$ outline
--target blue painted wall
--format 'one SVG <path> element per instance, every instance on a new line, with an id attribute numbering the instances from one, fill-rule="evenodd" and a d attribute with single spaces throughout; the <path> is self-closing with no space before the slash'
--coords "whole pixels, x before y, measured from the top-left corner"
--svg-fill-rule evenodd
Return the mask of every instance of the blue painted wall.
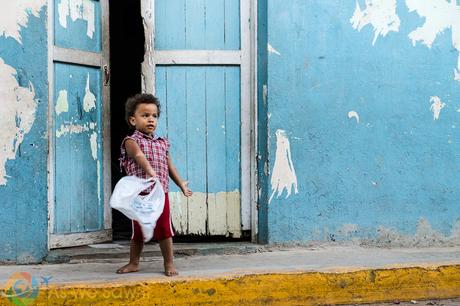
<path id="1" fill-rule="evenodd" d="M 437 36 L 431 49 L 418 42 L 414 47 L 407 35 L 424 24 L 424 19 L 409 10 L 404 1 L 398 0 L 396 11 L 401 23 L 398 31 L 389 32 L 385 37 L 379 36 L 373 46 L 373 26 L 367 25 L 357 32 L 350 21 L 358 4 L 364 10 L 366 1 L 291 0 L 288 4 L 280 0 L 259 1 L 259 95 L 259 187 L 261 191 L 259 217 L 261 242 L 314 241 L 330 241 L 349 240 L 381 245 L 396 245 L 459 244 L 460 212 L 460 137 L 458 131 L 460 124 L 460 82 L 454 80 L 454 69 L 457 65 L 458 51 L 453 47 L 451 29 Z M 293 191 L 288 198 L 285 188 L 279 197 L 275 194 L 270 204 L 268 198 L 272 195 L 271 182 L 276 162 L 277 130 L 284 130 L 288 140 L 298 185 L 298 194 Z M 445 104 L 436 121 L 431 108 L 435 100 L 429 101 L 435 95 Z M 263 84 L 267 85 L 267 100 L 263 99 Z M 267 42 L 273 49 L 267 53 Z"/>
<path id="2" fill-rule="evenodd" d="M 22 44 L 15 39 L 4 34 L 0 38 L 0 58 L 17 73 L 13 74 L 21 88 L 33 87 L 37 104 L 34 121 L 29 133 L 24 134 L 24 138 L 17 151 L 14 159 L 9 159 L 6 164 L 7 183 L 0 186 L 0 227 L 2 231 L 0 238 L 0 262 L 11 261 L 19 263 L 29 263 L 41 261 L 47 252 L 47 214 L 48 210 L 47 189 L 47 169 L 48 147 L 46 129 L 47 125 L 48 97 L 47 55 L 46 6 L 43 6 L 36 16 L 31 11 L 27 11 L 28 21 L 26 25 L 20 27 L 20 35 L 22 39 Z M 16 103 L 23 103 L 23 101 L 2 101 L 2 109 L 0 109 L 0 116 L 4 118 L 8 108 Z M 13 89 L 5 87 L 5 83 L 0 84 L 2 94 Z M 17 113 L 16 118 L 17 126 L 19 126 L 21 116 Z M 0 155 L 5 153 L 0 150 Z"/>

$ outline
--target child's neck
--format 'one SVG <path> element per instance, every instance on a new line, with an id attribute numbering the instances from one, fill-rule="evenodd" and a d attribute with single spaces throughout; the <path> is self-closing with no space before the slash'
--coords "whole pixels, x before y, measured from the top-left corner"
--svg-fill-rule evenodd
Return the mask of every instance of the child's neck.
<path id="1" fill-rule="evenodd" d="M 139 132 L 145 135 L 153 138 L 155 133 L 154 132 L 150 133 L 145 133 L 139 130 L 136 130 Z"/>

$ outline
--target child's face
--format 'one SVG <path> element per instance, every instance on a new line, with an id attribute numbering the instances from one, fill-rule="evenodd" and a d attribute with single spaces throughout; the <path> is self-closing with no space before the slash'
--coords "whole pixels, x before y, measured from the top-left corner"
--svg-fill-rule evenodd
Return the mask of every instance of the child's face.
<path id="1" fill-rule="evenodd" d="M 157 126 L 158 118 L 158 109 L 156 105 L 152 103 L 142 103 L 137 106 L 134 115 L 129 118 L 130 124 L 137 130 L 145 134 L 150 135 L 154 132 Z"/>

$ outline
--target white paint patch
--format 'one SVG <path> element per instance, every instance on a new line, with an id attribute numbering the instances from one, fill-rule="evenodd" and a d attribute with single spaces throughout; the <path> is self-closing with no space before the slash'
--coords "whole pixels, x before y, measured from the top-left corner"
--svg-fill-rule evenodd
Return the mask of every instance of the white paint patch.
<path id="1" fill-rule="evenodd" d="M 102 193 L 101 186 L 101 165 L 100 160 L 97 160 L 97 189 L 99 204 L 101 201 L 101 191 Z"/>
<path id="2" fill-rule="evenodd" d="M 90 135 L 90 143 L 92 155 L 93 159 L 96 160 L 97 158 L 97 134 L 98 133 L 94 132 Z"/>
<path id="3" fill-rule="evenodd" d="M 173 223 L 178 234 L 189 234 L 202 235 L 208 233 L 212 235 L 223 235 L 237 238 L 241 237 L 241 196 L 238 190 L 227 192 L 208 193 L 200 192 L 194 192 L 192 196 L 187 198 L 180 192 L 169 192 L 169 198 L 171 207 Z"/>
<path id="4" fill-rule="evenodd" d="M 454 69 L 454 80 L 459 81 L 460 81 L 460 51 L 459 53 L 458 61 L 457 66 L 457 67 L 458 68 Z"/>
<path id="5" fill-rule="evenodd" d="M 275 54 L 281 56 L 281 54 L 274 48 L 268 43 L 267 46 L 267 51 L 271 54 Z"/>
<path id="6" fill-rule="evenodd" d="M 357 119 L 356 120 L 358 124 L 360 120 L 359 117 L 358 113 L 355 111 L 349 111 L 348 113 L 348 117 L 349 119 L 353 118 Z"/>
<path id="7" fill-rule="evenodd" d="M 263 86 L 263 104 L 266 105 L 267 103 L 268 91 L 268 87 L 265 83 Z"/>
<path id="8" fill-rule="evenodd" d="M 396 0 L 365 0 L 366 8 L 362 10 L 357 0 L 354 14 L 350 20 L 354 29 L 361 31 L 362 28 L 369 24 L 373 26 L 374 30 L 374 36 L 372 44 L 373 46 L 379 36 L 385 37 L 390 31 L 399 32 L 400 20 L 396 12 Z"/>
<path id="9" fill-rule="evenodd" d="M 438 96 L 432 96 L 430 99 L 431 106 L 430 107 L 430 111 L 434 112 L 433 113 L 433 119 L 438 121 L 441 110 L 445 107 L 446 104 L 442 102 Z"/>
<path id="10" fill-rule="evenodd" d="M 87 123 L 83 125 L 73 124 L 62 124 L 56 132 L 56 137 L 58 138 L 64 135 L 69 134 L 77 134 L 85 132 L 90 130 L 90 128 L 88 124 Z"/>
<path id="11" fill-rule="evenodd" d="M 58 96 L 56 103 L 55 109 L 56 115 L 58 115 L 64 112 L 68 112 L 68 95 L 67 90 L 60 90 Z"/>
<path id="12" fill-rule="evenodd" d="M 17 41 L 22 44 L 22 39 L 20 33 L 21 27 L 27 27 L 28 21 L 29 16 L 32 15 L 38 17 L 40 9 L 48 2 L 45 0 L 21 0 L 17 1 L 10 0 L 6 1 L 2 1 L 2 5 L 1 3 L 3 13 L 0 19 L 0 35 L 7 37 L 11 37 Z"/>
<path id="13" fill-rule="evenodd" d="M 92 39 L 95 31 L 95 7 L 94 3 L 89 0 L 61 0 L 58 5 L 59 23 L 63 28 L 67 28 L 67 19 L 68 15 L 74 23 L 77 19 L 81 19 L 87 21 L 87 36 Z"/>
<path id="14" fill-rule="evenodd" d="M 38 104 L 38 100 L 35 99 L 35 92 L 32 84 L 30 82 L 28 87 L 20 87 L 16 78 L 16 70 L 12 67 L 4 63 L 3 59 L 0 58 L 0 77 L 2 84 L 0 87 L 0 178 L 0 185 L 6 185 L 8 177 L 6 173 L 6 161 L 15 159 L 18 150 L 23 141 L 25 135 L 30 131 L 35 119 L 35 115 Z M 11 13 L 7 13 L 3 15 L 8 15 Z"/>
<path id="15" fill-rule="evenodd" d="M 96 108 L 96 98 L 94 94 L 90 91 L 89 82 L 89 73 L 88 73 L 85 91 L 85 95 L 83 101 L 83 107 L 85 112 L 89 112 L 90 111 L 94 108 Z"/>
<path id="16" fill-rule="evenodd" d="M 272 174 L 271 182 L 272 194 L 269 200 L 269 204 L 277 191 L 277 198 L 281 195 L 285 188 L 287 193 L 286 198 L 289 197 L 293 188 L 296 195 L 298 192 L 297 183 L 297 179 L 291 156 L 290 144 L 285 131 L 280 129 L 276 131 L 277 145 L 275 160 L 273 169 Z"/>
<path id="17" fill-rule="evenodd" d="M 454 79 L 460 82 L 460 6 L 457 5 L 455 0 L 448 1 L 444 0 L 406 0 L 406 4 L 410 12 L 414 11 L 421 17 L 425 18 L 425 23 L 420 27 L 410 33 L 409 36 L 414 46 L 419 41 L 430 49 L 437 36 L 445 31 L 445 30 L 450 29 L 452 34 L 452 46 L 459 52 L 459 56 L 456 69 L 454 69 Z"/>

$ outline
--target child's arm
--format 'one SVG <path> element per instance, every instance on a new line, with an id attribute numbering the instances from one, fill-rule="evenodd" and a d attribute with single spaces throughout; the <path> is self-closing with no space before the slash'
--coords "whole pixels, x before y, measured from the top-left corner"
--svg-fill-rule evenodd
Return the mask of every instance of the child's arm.
<path id="1" fill-rule="evenodd" d="M 142 151 L 140 150 L 139 146 L 135 141 L 131 139 L 127 139 L 125 142 L 125 146 L 127 154 L 136 161 L 137 164 L 144 170 L 146 174 L 152 177 L 156 177 L 157 175 Z"/>
<path id="2" fill-rule="evenodd" d="M 181 190 L 186 197 L 190 197 L 193 193 L 189 187 L 188 186 L 188 181 L 184 181 L 180 176 L 175 166 L 172 161 L 172 159 L 169 153 L 168 154 L 168 165 L 169 175 L 171 178 L 175 183 Z"/>

